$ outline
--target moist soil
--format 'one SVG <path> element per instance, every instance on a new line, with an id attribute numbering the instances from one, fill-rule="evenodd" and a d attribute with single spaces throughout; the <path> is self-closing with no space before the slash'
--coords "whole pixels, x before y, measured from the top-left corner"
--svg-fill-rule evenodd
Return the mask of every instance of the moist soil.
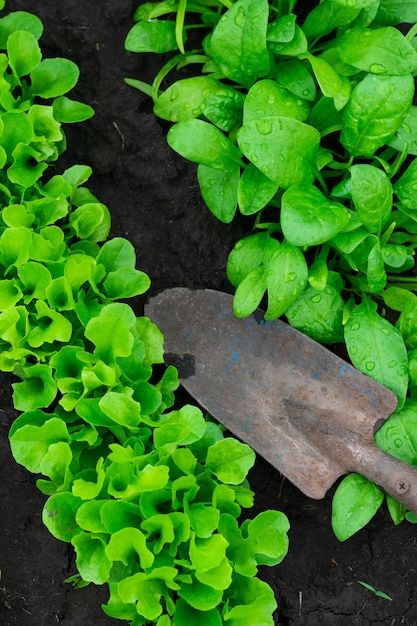
<path id="1" fill-rule="evenodd" d="M 161 65 L 161 59 L 155 55 L 138 55 L 125 52 L 123 44 L 137 3 L 127 0 L 59 0 L 47 2 L 36 0 L 8 0 L 8 10 L 27 10 L 42 18 L 45 29 L 41 42 L 44 57 L 62 56 L 78 63 L 82 75 L 73 96 L 93 106 L 96 112 L 94 119 L 65 128 L 69 147 L 56 166 L 57 173 L 74 163 L 89 164 L 94 170 L 88 186 L 112 213 L 112 235 L 128 237 L 138 254 L 138 267 L 148 273 L 152 281 L 151 295 L 173 286 L 230 290 L 225 273 L 228 252 L 251 225 L 242 220 L 227 226 L 217 221 L 209 212 L 200 198 L 194 167 L 172 152 L 166 144 L 167 125 L 153 116 L 151 99 L 123 83 L 126 75 L 150 82 Z M 291 524 L 289 554 L 279 566 L 261 568 L 260 575 L 273 587 L 279 605 L 274 624 L 282 626 L 417 625 L 417 527 L 406 522 L 395 528 L 386 509 L 382 508 L 368 526 L 344 543 L 338 543 L 331 530 L 331 501 L 334 487 L 323 501 L 314 501 L 303 495 L 266 462 L 259 458 L 248 478 L 257 497 L 250 515 L 271 508 L 286 512 Z M 106 617 L 99 606 L 107 601 L 107 588 L 91 585 L 78 591 L 63 581 L 76 572 L 72 547 L 53 538 L 42 524 L 41 513 L 45 498 L 36 488 L 34 477 L 14 462 L 9 451 L 8 431 L 15 416 L 11 402 L 11 378 L 2 374 L 0 393 L 0 512 L 0 626 L 49 626 L 61 622 L 67 626 L 115 626 L 126 623 Z M 378 597 L 358 582 L 363 581 L 390 595 L 393 601 Z M 138 315 L 143 313 L 144 297 L 129 301 Z"/>

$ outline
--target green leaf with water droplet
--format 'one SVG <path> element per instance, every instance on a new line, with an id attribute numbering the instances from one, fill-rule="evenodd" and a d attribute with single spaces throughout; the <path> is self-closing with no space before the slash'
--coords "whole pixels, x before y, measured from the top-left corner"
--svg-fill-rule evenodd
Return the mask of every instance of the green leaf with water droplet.
<path id="1" fill-rule="evenodd" d="M 258 80 L 250 89 L 244 101 L 243 123 L 248 124 L 253 121 L 261 119 L 265 117 L 278 116 L 289 117 L 304 122 L 308 117 L 310 108 L 307 102 L 303 99 L 301 99 L 282 86 L 278 85 L 276 81 L 270 79 Z"/>
<path id="2" fill-rule="evenodd" d="M 412 106 L 409 111 L 403 122 L 396 132 L 394 137 L 389 141 L 388 145 L 400 152 L 406 150 L 408 154 L 417 155 L 417 106 Z"/>
<path id="3" fill-rule="evenodd" d="M 261 266 L 249 272 L 240 283 L 237 288 L 234 296 L 233 307 L 236 317 L 242 318 L 247 316 L 254 312 L 259 305 L 266 291 L 266 278 L 264 266 Z"/>
<path id="4" fill-rule="evenodd" d="M 244 97 L 243 95 L 231 87 L 223 84 L 209 76 L 197 76 L 176 81 L 171 85 L 159 96 L 154 105 L 154 114 L 163 119 L 174 122 L 182 121 L 202 116 L 211 121 L 221 129 L 227 131 L 231 129 L 235 123 L 241 119 Z"/>
<path id="5" fill-rule="evenodd" d="M 363 476 L 356 474 L 349 474 L 341 482 L 335 492 L 332 503 L 332 527 L 335 534 L 339 541 L 344 541 L 352 536 L 367 524 L 375 514 L 383 502 L 384 496 L 383 492 L 373 483 Z"/>
<path id="6" fill-rule="evenodd" d="M 343 6 L 343 3 L 332 0 L 323 0 L 319 5 L 315 7 L 309 12 L 303 25 L 303 30 L 308 39 L 317 38 L 331 33 L 336 28 L 346 26 L 353 22 L 360 12 L 360 7 L 352 6 Z"/>
<path id="7" fill-rule="evenodd" d="M 375 245 L 371 248 L 367 262 L 367 279 L 369 287 L 371 293 L 381 293 L 387 282 L 387 278 L 385 270 L 385 266 L 380 242 L 376 239 Z"/>
<path id="8" fill-rule="evenodd" d="M 401 0 L 401 3 L 397 0 L 380 0 L 379 9 L 376 18 L 376 22 L 383 25 L 388 25 L 395 26 L 402 23 L 414 24 L 417 20 L 417 3 L 413 0 Z"/>
<path id="9" fill-rule="evenodd" d="M 353 90 L 349 100 L 344 110 L 343 125 L 340 140 L 342 144 L 352 156 L 372 156 L 376 150 L 388 142 L 394 135 L 403 122 L 410 108 L 414 94 L 414 80 L 411 74 L 403 76 L 394 75 L 386 76 L 368 74 Z"/>
<path id="10" fill-rule="evenodd" d="M 405 170 L 401 177 L 397 181 L 394 185 L 394 191 L 404 206 L 412 210 L 416 208 L 416 201 L 415 201 L 417 189 L 417 157 L 411 163 Z"/>
<path id="11" fill-rule="evenodd" d="M 312 183 L 316 174 L 316 159 L 320 142 L 320 133 L 311 126 L 292 118 L 275 116 L 259 119 L 243 125 L 239 130 L 237 136 L 239 147 L 247 158 L 270 179 L 282 187 L 287 188 L 295 183 L 304 182 Z"/>
<path id="12" fill-rule="evenodd" d="M 397 321 L 396 325 L 401 334 L 408 349 L 411 350 L 417 349 L 417 296 L 409 290 L 396 287 L 388 287 L 382 294 L 385 304 L 392 309 L 401 313 Z"/>
<path id="13" fill-rule="evenodd" d="M 382 246 L 382 253 L 384 262 L 389 269 L 393 271 L 402 269 L 408 260 L 408 250 L 405 246 L 392 244 L 386 244 Z M 413 260 L 413 268 L 414 266 L 414 258 Z"/>
<path id="14" fill-rule="evenodd" d="M 210 52 L 212 57 L 226 77 L 238 83 L 249 85 L 253 84 L 255 80 L 264 76 L 269 72 L 270 64 L 269 54 L 266 45 L 266 38 L 269 10 L 269 4 L 267 0 L 238 0 L 221 18 L 211 35 L 210 44 Z"/>
<path id="15" fill-rule="evenodd" d="M 393 194 L 391 182 L 383 170 L 372 165 L 364 164 L 352 165 L 351 172 L 351 193 L 355 208 L 364 226 L 371 232 L 380 236 L 383 228 L 392 211 Z"/>
<path id="16" fill-rule="evenodd" d="M 336 40 L 334 45 L 341 61 L 355 67 L 359 70 L 376 74 L 395 75 L 403 75 L 414 74 L 417 70 L 417 54 L 411 44 L 398 29 L 389 26 L 375 29 L 365 28 L 354 28 L 348 31 Z"/>
<path id="17" fill-rule="evenodd" d="M 329 273 L 327 263 L 324 259 L 319 258 L 310 266 L 308 276 L 308 283 L 317 291 L 323 291 L 327 285 Z"/>
<path id="18" fill-rule="evenodd" d="M 401 503 L 394 499 L 393 497 L 386 494 L 386 498 L 387 506 L 389 512 L 392 520 L 395 525 L 399 524 L 403 521 L 405 517 L 407 512 L 407 508 Z"/>
<path id="19" fill-rule="evenodd" d="M 158 96 L 153 109 L 154 114 L 163 119 L 174 122 L 182 121 L 200 116 L 203 111 L 203 102 L 212 92 L 219 88 L 220 83 L 212 78 L 207 76 L 198 76 L 179 80 L 174 83 Z"/>
<path id="20" fill-rule="evenodd" d="M 278 189 L 278 185 L 266 176 L 256 167 L 250 162 L 243 171 L 239 181 L 237 192 L 239 209 L 243 215 L 251 215 L 259 211 L 265 207 L 275 195 Z"/>
<path id="21" fill-rule="evenodd" d="M 406 301 L 401 311 L 400 317 L 397 322 L 397 328 L 401 333 L 407 347 L 413 349 L 417 349 L 417 297 L 414 293 L 408 292 Z"/>
<path id="22" fill-rule="evenodd" d="M 345 341 L 351 361 L 355 367 L 392 391 L 397 395 L 399 408 L 403 406 L 408 386 L 408 365 L 407 352 L 402 335 L 392 324 L 377 313 L 377 304 L 367 299 L 351 311 L 344 328 Z"/>
<path id="23" fill-rule="evenodd" d="M 222 169 L 210 167 L 200 163 L 197 170 L 197 176 L 202 196 L 210 211 L 222 222 L 227 224 L 232 221 L 236 212 L 238 200 L 238 190 L 240 171 L 239 164 L 236 163 L 229 167 Z"/>
<path id="24" fill-rule="evenodd" d="M 268 48 L 270 51 L 277 55 L 282 55 L 294 57 L 304 54 L 308 48 L 308 44 L 307 39 L 302 29 L 296 24 L 294 24 L 294 33 L 292 39 L 286 42 L 277 40 L 280 35 L 276 35 L 273 25 L 270 25 L 267 36 Z M 291 16 L 283 16 L 287 18 Z"/>
<path id="25" fill-rule="evenodd" d="M 277 66 L 276 79 L 278 83 L 287 89 L 296 96 L 309 101 L 314 101 L 317 94 L 317 88 L 313 77 L 305 65 L 304 62 L 298 59 L 291 59 L 288 61 L 282 62 Z"/>
<path id="26" fill-rule="evenodd" d="M 286 312 L 304 290 L 307 284 L 308 268 L 303 253 L 295 246 L 285 241 L 264 261 L 266 274 L 266 283 L 268 294 L 268 307 L 264 318 L 268 320 L 276 319 Z"/>
<path id="27" fill-rule="evenodd" d="M 340 342 L 344 340 L 342 321 L 344 302 L 338 291 L 328 284 L 323 291 L 318 291 L 309 285 L 301 295 L 286 312 L 287 319 L 292 326 L 315 340 L 325 344 Z"/>
<path id="28" fill-rule="evenodd" d="M 236 243 L 228 258 L 227 269 L 227 276 L 232 285 L 236 287 L 244 279 L 247 274 L 261 265 L 268 249 L 272 253 L 279 245 L 278 241 L 270 237 L 269 234 L 263 232 L 251 235 L 242 239 Z"/>
<path id="29" fill-rule="evenodd" d="M 268 25 L 267 36 L 267 40 L 274 42 L 287 43 L 293 40 L 295 34 L 296 26 L 296 14 L 290 14 L 288 15 L 284 15 L 273 21 Z"/>
<path id="30" fill-rule="evenodd" d="M 333 98 L 337 96 L 342 89 L 343 85 L 343 82 L 341 78 L 328 62 L 327 64 L 325 60 L 308 53 L 301 57 L 309 61 L 320 88 L 324 96 Z"/>
<path id="31" fill-rule="evenodd" d="M 167 140 L 170 147 L 188 160 L 214 168 L 220 169 L 231 168 L 241 163 L 240 153 L 236 146 L 217 128 L 213 124 L 197 119 L 189 119 L 174 125 L 169 131 L 167 136 Z"/>
<path id="32" fill-rule="evenodd" d="M 309 246 L 321 244 L 329 240 L 344 229 L 349 222 L 350 216 L 348 209 L 338 202 L 331 201 L 318 189 L 312 185 L 300 183 L 290 187 L 282 196 L 281 225 L 286 239 L 295 246 Z"/>
<path id="33" fill-rule="evenodd" d="M 409 394 L 413 399 L 417 399 L 417 349 L 412 349 L 408 351 L 409 369 L 410 382 L 409 387 Z"/>
<path id="34" fill-rule="evenodd" d="M 175 32 L 175 21 L 169 20 L 158 20 L 154 19 L 148 21 L 142 20 L 133 26 L 126 37 L 125 44 L 125 49 L 130 52 L 145 53 L 143 52 L 163 53 L 178 49 Z"/>
<path id="35" fill-rule="evenodd" d="M 395 411 L 384 423 L 375 435 L 376 444 L 383 450 L 389 454 L 409 464 L 417 467 L 417 402 L 415 399 L 407 398 L 402 409 Z"/>

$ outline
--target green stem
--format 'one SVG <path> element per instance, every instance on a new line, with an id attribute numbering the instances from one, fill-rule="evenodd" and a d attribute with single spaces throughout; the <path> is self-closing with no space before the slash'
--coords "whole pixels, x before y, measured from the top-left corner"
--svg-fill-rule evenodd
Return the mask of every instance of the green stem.
<path id="1" fill-rule="evenodd" d="M 411 41 L 416 35 L 417 33 L 417 23 L 413 25 L 405 36 L 407 40 Z"/>
<path id="2" fill-rule="evenodd" d="M 179 49 L 182 54 L 185 54 L 183 34 L 185 17 L 187 5 L 187 0 L 179 0 L 176 20 L 175 31 L 176 41 Z"/>
<path id="3" fill-rule="evenodd" d="M 328 127 L 323 131 L 320 134 L 322 138 L 334 132 L 338 132 L 338 131 L 342 130 L 342 124 L 336 124 Z"/>
<path id="4" fill-rule="evenodd" d="M 177 54 L 166 63 L 159 71 L 155 77 L 152 86 L 152 93 L 151 93 L 153 101 L 156 102 L 159 96 L 159 88 L 162 82 L 172 69 L 176 66 L 178 62 L 184 58 L 184 55 L 180 54 Z"/>
<path id="5" fill-rule="evenodd" d="M 417 291 L 417 277 L 398 276 L 394 275 L 387 275 L 387 280 L 389 281 L 393 281 L 399 283 L 414 283 L 414 287 Z"/>

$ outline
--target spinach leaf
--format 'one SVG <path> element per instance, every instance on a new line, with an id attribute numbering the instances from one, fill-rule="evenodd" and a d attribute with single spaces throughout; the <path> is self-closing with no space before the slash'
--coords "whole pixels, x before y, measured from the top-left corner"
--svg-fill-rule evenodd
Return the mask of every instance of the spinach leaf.
<path id="1" fill-rule="evenodd" d="M 344 327 L 346 345 L 352 362 L 359 370 L 373 378 L 378 382 L 392 390 L 397 395 L 399 407 L 403 406 L 407 392 L 408 382 L 408 368 L 407 351 L 401 334 L 392 324 L 378 314 L 376 310 L 376 304 L 367 299 L 352 310 Z"/>
<path id="2" fill-rule="evenodd" d="M 132 52 L 144 52 L 163 53 L 178 49 L 175 33 L 175 23 L 169 20 L 150 20 L 148 21 L 139 21 L 129 32 L 126 38 L 125 45 L 126 50 Z"/>
<path id="3" fill-rule="evenodd" d="M 266 45 L 266 37 L 269 9 L 268 0 L 237 0 L 227 12 L 221 18 L 210 37 L 210 53 L 224 75 L 228 78 L 249 87 L 257 79 L 266 75 L 270 67 L 270 60 Z"/>
<path id="4" fill-rule="evenodd" d="M 282 195 L 281 223 L 283 232 L 287 240 L 295 246 L 308 246 L 321 244 L 328 241 L 347 226 L 350 218 L 350 213 L 344 206 L 336 202 L 329 201 L 315 186 L 303 183 L 299 183 L 292 186 Z"/>
<path id="5" fill-rule="evenodd" d="M 375 438 L 376 444 L 389 454 L 413 466 L 417 466 L 417 441 L 416 437 L 417 429 L 417 402 L 413 399 L 406 399 L 405 403 L 402 409 L 395 411 L 376 433 Z"/>
<path id="6" fill-rule="evenodd" d="M 338 291 L 332 285 L 326 285 L 323 290 L 318 291 L 309 285 L 286 311 L 287 318 L 290 325 L 323 344 L 329 344 L 343 341 L 344 337 L 342 322 L 344 303 L 343 299 Z"/>
<path id="7" fill-rule="evenodd" d="M 264 264 L 266 273 L 266 284 L 268 291 L 268 307 L 264 318 L 268 320 L 279 318 L 293 304 L 306 287 L 308 272 L 307 264 L 303 255 L 297 247 L 285 241 L 264 260 Z"/>
<path id="8" fill-rule="evenodd" d="M 411 75 L 397 76 L 367 74 L 353 90 L 350 99 L 344 110 L 343 125 L 340 141 L 353 157 L 360 156 L 373 156 L 374 152 L 392 138 L 405 119 L 411 105 L 414 92 L 414 82 Z"/>
<path id="9" fill-rule="evenodd" d="M 238 91 L 208 76 L 196 76 L 196 77 L 179 80 L 169 87 L 159 96 L 154 105 L 154 113 L 160 118 L 174 122 L 183 121 L 192 118 L 203 116 L 224 131 L 230 130 L 241 118 L 244 98 Z"/>
<path id="10" fill-rule="evenodd" d="M 407 23 L 414 24 L 417 20 L 417 6 L 413 0 L 405 0 L 400 3 L 396 2 L 396 0 L 380 0 L 379 8 L 376 17 L 376 21 L 381 24 L 394 26 L 403 23 Z"/>
<path id="11" fill-rule="evenodd" d="M 250 162 L 244 169 L 240 178 L 237 191 L 237 199 L 240 211 L 244 215 L 250 215 L 259 211 L 269 203 L 278 191 L 278 184 L 273 181 L 264 174 Z"/>
<path id="12" fill-rule="evenodd" d="M 370 521 L 383 502 L 384 495 L 378 487 L 364 477 L 358 474 L 351 474 L 344 478 L 338 487 L 334 495 L 332 505 L 332 526 L 335 534 L 339 541 L 345 541 L 362 528 Z"/>
<path id="13" fill-rule="evenodd" d="M 316 159 L 320 141 L 320 134 L 316 129 L 296 119 L 277 116 L 259 118 L 243 125 L 239 130 L 237 136 L 238 144 L 244 155 L 264 174 L 279 186 L 286 188 L 295 183 L 312 182 L 316 174 Z M 303 149 L 300 152 L 300 145 Z"/>
<path id="14" fill-rule="evenodd" d="M 176 124 L 170 129 L 167 138 L 169 145 L 178 153 L 191 161 L 216 169 L 221 169 L 233 167 L 237 163 L 241 163 L 240 153 L 237 147 L 218 129 L 207 122 L 196 119 L 190 119 Z"/>
<path id="15" fill-rule="evenodd" d="M 401 152 L 406 151 L 410 154 L 417 155 L 417 106 L 411 106 L 404 120 L 393 137 L 388 143 L 389 146 Z"/>
<path id="16" fill-rule="evenodd" d="M 363 225 L 371 232 L 380 236 L 387 219 L 391 213 L 393 201 L 393 197 L 392 186 L 385 172 L 372 165 L 362 164 L 358 164 L 351 167 L 351 192 L 356 211 L 360 218 Z"/>
<path id="17" fill-rule="evenodd" d="M 272 116 L 279 116 L 292 118 L 304 122 L 308 117 L 310 109 L 307 103 L 296 96 L 287 89 L 278 85 L 277 82 L 270 79 L 263 79 L 257 81 L 248 91 L 244 101 L 243 120 L 243 124 L 247 124 L 253 121 Z"/>
<path id="18" fill-rule="evenodd" d="M 240 170 L 239 164 L 237 163 L 223 169 L 211 167 L 200 163 L 197 170 L 197 176 L 202 196 L 208 207 L 217 218 L 224 223 L 229 223 L 233 220 L 237 208 L 238 198 L 238 190 Z"/>
<path id="19" fill-rule="evenodd" d="M 341 61 L 358 69 L 366 72 L 370 72 L 380 75 L 403 75 L 414 74 L 417 70 L 417 53 L 400 31 L 390 26 L 378 29 L 356 28 L 350 30 L 335 41 L 335 48 Z"/>
<path id="20" fill-rule="evenodd" d="M 303 62 L 298 59 L 289 59 L 291 60 L 281 62 L 278 66 L 276 72 L 276 79 L 279 84 L 287 89 L 296 96 L 307 101 L 314 101 L 316 97 L 317 93 L 316 85 L 312 76 Z"/>

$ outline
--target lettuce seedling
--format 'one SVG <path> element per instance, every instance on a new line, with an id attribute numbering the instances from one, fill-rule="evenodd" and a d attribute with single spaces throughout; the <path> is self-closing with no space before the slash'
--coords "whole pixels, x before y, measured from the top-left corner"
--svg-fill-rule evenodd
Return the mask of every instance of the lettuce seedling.
<path id="1" fill-rule="evenodd" d="M 119 237 L 110 238 L 110 213 L 85 186 L 92 169 L 78 164 L 53 177 L 48 168 L 66 146 L 60 123 L 78 121 L 91 115 L 91 109 L 64 96 L 78 79 L 78 67 L 64 59 L 42 59 L 38 41 L 42 29 L 38 19 L 23 12 L 0 18 L 0 46 L 5 50 L 0 81 L 0 187 L 6 200 L 0 212 L 0 369 L 13 373 L 20 381 L 13 384 L 14 407 L 22 413 L 10 428 L 10 445 L 16 461 L 38 475 L 37 486 L 47 496 L 42 521 L 56 538 L 73 544 L 79 574 L 69 580 L 77 586 L 107 583 L 110 593 L 104 612 L 137 626 L 152 623 L 160 625 L 195 623 L 232 624 L 252 616 L 258 626 L 271 626 L 276 603 L 271 587 L 256 578 L 259 565 L 279 563 L 287 554 L 289 522 L 283 513 L 270 511 L 238 525 L 241 509 L 251 507 L 254 499 L 246 479 L 256 454 L 245 444 L 224 435 L 222 427 L 204 416 L 200 409 L 188 405 L 174 409 L 174 393 L 179 385 L 178 372 L 171 366 L 158 378 L 154 365 L 163 363 L 163 335 L 147 317 L 137 317 L 129 305 L 118 300 L 143 294 L 151 285 L 147 275 L 136 268 L 136 255 L 131 242 Z M 233 160 L 238 152 L 230 141 L 228 157 Z"/>
<path id="2" fill-rule="evenodd" d="M 268 320 L 284 316 L 291 325 L 324 344 L 344 342 L 353 365 L 392 390 L 398 398 L 398 409 L 376 441 L 384 450 L 393 450 L 389 424 L 395 424 L 408 402 L 415 397 L 416 280 L 414 274 L 416 240 L 415 193 L 417 182 L 417 117 L 415 99 L 417 9 L 388 0 L 365 0 L 354 3 L 323 0 L 301 20 L 294 1 L 241 0 L 231 3 L 212 1 L 203 6 L 179 2 L 171 4 L 160 2 L 140 6 L 135 15 L 137 22 L 127 37 L 126 48 L 134 52 L 159 52 L 163 30 L 170 28 L 172 35 L 167 51 L 173 52 L 150 86 L 131 78 L 126 81 L 153 97 L 155 115 L 173 123 L 167 134 L 168 144 L 183 157 L 198 164 L 197 175 L 202 197 L 213 214 L 224 223 L 231 223 L 239 210 L 248 225 L 248 235 L 236 244 L 228 259 L 227 276 L 235 288 L 234 311 L 239 318 L 249 315 L 263 302 Z M 357 475 L 346 478 L 335 493 L 333 523 L 336 535 L 343 540 L 358 530 L 373 516 L 383 499 L 379 490 Z M 388 506 L 396 524 L 406 513 L 388 498 Z M 411 464 L 404 437 L 395 454 Z M 185 34 L 193 30 L 192 50 L 187 51 Z"/>

